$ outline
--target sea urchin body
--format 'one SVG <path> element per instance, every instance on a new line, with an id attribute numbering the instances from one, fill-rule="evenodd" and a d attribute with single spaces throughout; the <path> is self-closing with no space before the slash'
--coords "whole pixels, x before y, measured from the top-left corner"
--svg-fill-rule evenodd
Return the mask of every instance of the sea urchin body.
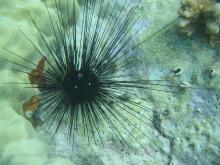
<path id="1" fill-rule="evenodd" d="M 103 143 L 100 126 L 107 125 L 115 135 L 123 144 L 127 144 L 121 131 L 122 128 L 132 138 L 144 148 L 140 141 L 127 126 L 130 126 L 145 137 L 149 139 L 148 135 L 136 125 L 135 119 L 147 126 L 153 127 L 151 121 L 150 117 L 141 112 L 149 112 L 158 113 L 153 109 L 143 104 L 138 103 L 131 99 L 125 99 L 121 96 L 125 94 L 132 98 L 136 98 L 138 89 L 145 91 L 150 90 L 169 92 L 178 92 L 179 85 L 171 85 L 167 81 L 140 79 L 138 74 L 132 74 L 129 72 L 132 67 L 137 69 L 139 61 L 136 59 L 129 59 L 129 53 L 141 44 L 132 45 L 133 40 L 142 27 L 133 32 L 134 27 L 138 20 L 135 11 L 138 5 L 133 5 L 132 0 L 124 0 L 122 7 L 116 10 L 118 1 L 113 2 L 102 0 L 85 0 L 82 15 L 79 16 L 79 22 L 73 20 L 75 12 L 67 7 L 65 16 L 61 11 L 61 0 L 56 0 L 57 17 L 53 18 L 49 11 L 46 0 L 44 1 L 48 12 L 50 21 L 55 39 L 50 43 L 29 13 L 29 15 L 36 29 L 41 37 L 44 48 L 42 48 L 30 40 L 28 36 L 24 35 L 32 44 L 43 58 L 38 65 L 36 65 L 27 59 L 21 58 L 26 62 L 31 65 L 37 66 L 37 70 L 20 64 L 18 65 L 30 70 L 21 72 L 29 73 L 30 85 L 36 85 L 29 88 L 38 88 L 40 93 L 36 95 L 37 100 L 30 104 L 38 103 L 37 111 L 40 111 L 40 116 L 44 124 L 49 125 L 49 127 L 54 124 L 56 125 L 55 133 L 59 130 L 62 124 L 66 128 L 69 140 L 73 140 L 78 130 L 82 130 L 90 142 L 92 137 L 95 143 L 97 138 Z M 169 90 L 170 86 L 176 90 Z M 146 100 L 139 97 L 144 103 Z M 72 3 L 67 0 L 67 5 Z M 107 20 L 103 19 L 107 16 Z"/>

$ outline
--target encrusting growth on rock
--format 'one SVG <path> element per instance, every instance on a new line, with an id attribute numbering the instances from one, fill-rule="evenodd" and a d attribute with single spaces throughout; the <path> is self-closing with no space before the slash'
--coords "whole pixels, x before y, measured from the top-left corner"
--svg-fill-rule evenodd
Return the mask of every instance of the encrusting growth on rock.
<path id="1" fill-rule="evenodd" d="M 37 85 L 37 86 L 39 89 L 40 90 L 43 85 L 45 80 L 44 71 L 45 63 L 46 61 L 46 57 L 44 55 L 38 62 L 37 66 L 36 64 L 36 69 L 33 69 L 29 72 L 28 76 L 29 80 L 32 85 Z M 27 102 L 23 103 L 22 109 L 25 117 L 27 117 L 26 114 L 28 112 L 35 112 L 37 109 L 39 105 L 39 98 L 35 97 L 37 96 L 32 96 Z"/>
<path id="2" fill-rule="evenodd" d="M 36 67 L 36 69 L 31 70 L 31 71 L 28 75 L 29 80 L 32 85 L 34 85 L 34 84 L 38 86 L 38 87 L 42 87 L 42 86 L 44 83 L 45 79 L 43 75 L 44 69 L 46 58 L 44 55 L 39 61 Z"/>

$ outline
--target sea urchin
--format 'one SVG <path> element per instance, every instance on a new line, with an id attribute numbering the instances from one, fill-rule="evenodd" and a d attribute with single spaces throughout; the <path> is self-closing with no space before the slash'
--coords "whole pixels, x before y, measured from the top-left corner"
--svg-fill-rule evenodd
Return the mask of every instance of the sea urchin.
<path id="1" fill-rule="evenodd" d="M 158 113 L 153 109 L 131 99 L 122 97 L 125 94 L 132 98 L 136 98 L 138 89 L 145 91 L 150 90 L 170 92 L 179 92 L 176 90 L 169 90 L 170 87 L 178 89 L 179 85 L 170 85 L 167 81 L 140 79 L 137 68 L 140 61 L 136 58 L 134 59 L 129 56 L 133 49 L 141 44 L 132 45 L 133 40 L 142 27 L 133 32 L 134 27 L 138 20 L 135 11 L 140 1 L 135 6 L 132 0 L 124 0 L 120 9 L 117 5 L 119 0 L 112 1 L 98 0 L 85 0 L 82 10 L 82 15 L 80 15 L 77 22 L 75 20 L 76 14 L 73 6 L 70 11 L 70 0 L 67 0 L 66 13 L 62 13 L 61 0 L 55 0 L 57 17 L 53 18 L 49 11 L 46 0 L 44 1 L 48 14 L 54 36 L 54 40 L 50 43 L 29 13 L 29 15 L 42 40 L 41 45 L 45 45 L 45 49 L 39 46 L 23 33 L 26 39 L 30 41 L 42 58 L 37 65 L 33 63 L 28 59 L 22 57 L 14 53 L 17 57 L 21 58 L 27 63 L 36 67 L 35 69 L 18 63 L 16 64 L 29 70 L 27 71 L 16 69 L 21 72 L 28 73 L 31 86 L 28 88 L 35 88 L 39 89 L 39 93 L 32 99 L 31 104 L 38 104 L 37 109 L 40 113 L 41 120 L 49 126 L 56 125 L 55 133 L 62 127 L 67 129 L 68 139 L 74 141 L 75 134 L 80 130 L 83 130 L 84 134 L 87 135 L 89 143 L 93 138 L 95 143 L 97 138 L 103 143 L 100 131 L 101 126 L 108 125 L 117 138 L 121 140 L 123 144 L 127 144 L 119 127 L 126 131 L 135 141 L 145 148 L 128 127 L 132 127 L 146 138 L 150 138 L 145 132 L 136 125 L 135 120 L 152 127 L 151 118 L 142 112 L 148 111 Z M 135 68 L 136 74 L 130 72 L 131 68 Z M 138 96 L 144 103 L 146 100 Z M 161 87 L 159 89 L 153 86 Z"/>

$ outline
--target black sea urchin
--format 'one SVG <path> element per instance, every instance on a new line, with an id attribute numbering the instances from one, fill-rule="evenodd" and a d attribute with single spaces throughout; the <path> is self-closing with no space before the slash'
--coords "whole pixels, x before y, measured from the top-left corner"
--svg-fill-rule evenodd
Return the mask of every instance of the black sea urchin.
<path id="1" fill-rule="evenodd" d="M 138 20 L 135 11 L 140 1 L 135 6 L 132 0 L 124 0 L 122 7 L 116 10 L 118 1 L 90 0 L 85 0 L 82 12 L 77 22 L 74 20 L 76 15 L 74 10 L 70 10 L 68 4 L 72 4 L 67 0 L 67 5 L 65 15 L 61 10 L 61 0 L 56 0 L 57 17 L 53 18 L 48 9 L 46 1 L 44 1 L 48 12 L 50 21 L 55 39 L 50 43 L 29 13 L 29 15 L 36 29 L 41 36 L 43 48 L 31 41 L 28 36 L 24 35 L 35 47 L 39 54 L 44 55 L 46 66 L 40 66 L 35 72 L 21 71 L 29 74 L 33 78 L 38 80 L 29 88 L 37 88 L 41 92 L 35 96 L 39 99 L 33 103 L 39 102 L 38 110 L 42 121 L 48 125 L 56 125 L 55 134 L 61 127 L 66 128 L 69 140 L 74 140 L 76 133 L 82 131 L 88 138 L 89 143 L 98 139 L 103 143 L 101 132 L 101 126 L 107 125 L 115 135 L 123 144 L 127 144 L 121 132 L 121 127 L 132 138 L 144 148 L 145 148 L 138 139 L 128 127 L 133 127 L 137 132 L 141 133 L 144 137 L 149 138 L 147 134 L 140 128 L 136 125 L 135 120 L 141 121 L 144 125 L 152 126 L 150 117 L 141 112 L 148 111 L 158 113 L 154 109 L 131 99 L 136 97 L 145 103 L 147 101 L 137 94 L 138 89 L 145 91 L 150 90 L 169 92 L 178 92 L 178 90 L 170 90 L 169 87 L 180 87 L 168 84 L 167 81 L 140 79 L 138 73 L 138 67 L 140 60 L 132 58 L 128 55 L 141 44 L 132 45 L 133 40 L 137 33 L 140 31 L 141 27 L 132 33 L 133 29 Z M 31 65 L 37 66 L 29 60 L 16 55 Z M 16 63 L 18 65 L 33 71 L 32 67 Z M 136 73 L 130 73 L 131 68 L 135 68 Z M 102 19 L 107 17 L 109 19 Z M 152 87 L 157 86 L 161 88 Z"/>

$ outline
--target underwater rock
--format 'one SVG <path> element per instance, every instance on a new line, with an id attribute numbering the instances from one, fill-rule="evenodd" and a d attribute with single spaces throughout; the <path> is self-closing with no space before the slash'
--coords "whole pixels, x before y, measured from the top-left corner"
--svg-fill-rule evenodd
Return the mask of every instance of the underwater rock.
<path id="1" fill-rule="evenodd" d="M 192 134 L 190 129 L 195 130 L 192 128 L 185 128 L 187 124 L 190 125 L 194 125 L 191 121 L 192 117 L 190 111 L 190 106 L 183 106 L 192 102 L 186 101 L 192 97 L 189 97 L 178 99 L 178 103 L 176 106 L 175 101 L 177 98 L 172 97 L 168 103 L 164 105 L 164 103 L 171 94 L 159 92 L 155 92 L 156 94 L 147 93 L 149 98 L 158 98 L 152 101 L 152 104 L 169 110 L 169 121 L 163 121 L 165 126 L 174 133 L 174 136 L 181 140 L 186 136 L 193 140 L 192 142 L 185 141 L 175 144 L 174 160 L 179 159 L 175 162 L 171 162 L 175 165 L 183 164 L 187 164 L 191 165 L 200 163 L 204 160 L 208 160 L 204 164 L 208 164 L 212 163 L 209 157 L 215 155 L 212 152 L 213 150 L 219 153 L 217 148 L 212 149 L 211 146 L 219 146 L 217 142 L 219 142 L 219 127 L 215 128 L 212 133 L 212 137 L 216 139 L 211 141 L 205 152 L 189 152 L 195 143 L 197 143 L 196 146 L 200 146 L 201 137 L 201 133 Z M 190 40 L 186 41 L 186 45 L 193 45 L 193 47 L 188 49 L 183 48 L 181 44 L 183 42 L 178 37 L 175 41 L 176 33 L 167 33 L 170 35 L 162 35 L 162 37 L 158 37 L 159 42 L 148 42 L 150 48 L 158 48 L 158 54 L 148 53 L 145 54 L 146 60 L 151 64 L 156 55 L 162 61 L 168 61 L 169 68 L 176 68 L 176 63 L 175 59 L 178 59 L 182 65 L 180 65 L 183 72 L 181 74 L 182 77 L 188 77 L 183 80 L 188 81 L 191 75 L 190 71 L 195 71 L 195 75 L 199 76 L 200 71 L 201 67 L 197 67 L 200 63 L 203 68 L 208 68 L 206 63 L 202 63 L 205 61 L 209 61 L 213 58 L 212 51 L 200 45 L 201 43 Z M 103 160 L 106 164 L 139 164 L 137 165 L 155 164 L 157 165 L 165 163 L 167 161 L 162 161 L 163 157 L 161 156 L 159 152 L 155 153 L 152 160 L 149 160 L 137 150 L 136 151 L 132 149 L 129 154 L 126 150 L 122 153 L 117 151 L 119 144 L 116 143 L 114 138 L 111 143 L 106 147 L 107 149 L 101 147 L 97 149 L 100 157 L 104 157 Z M 147 2 L 151 2 L 156 5 L 148 5 L 150 3 L 145 3 L 144 9 L 148 9 L 146 13 L 154 20 L 153 22 L 160 22 L 157 24 L 153 23 L 151 29 L 155 29 L 161 26 L 161 22 L 166 21 L 171 18 L 169 16 L 173 14 L 172 6 L 177 6 L 179 2 L 171 0 L 166 1 L 156 0 L 146 0 Z M 50 159 L 43 157 L 42 159 L 41 155 L 25 155 L 15 154 L 10 156 L 5 155 L 4 161 L 8 161 L 6 165 L 24 165 L 28 164 L 35 165 L 61 165 L 59 164 L 68 165 L 74 164 L 69 161 L 71 160 L 61 159 Z M 8 39 L 11 44 L 10 49 L 14 50 L 14 46 L 18 45 L 17 41 L 19 37 L 12 30 L 8 31 L 12 32 L 2 36 L 1 40 L 6 40 Z M 31 54 L 31 48 L 26 49 L 21 47 L 17 53 L 22 53 L 22 57 L 27 57 L 31 59 L 35 56 L 35 62 L 39 56 L 36 57 L 36 53 Z M 151 79 L 163 78 L 166 74 L 165 70 L 161 72 L 159 70 L 150 68 L 151 71 L 150 76 Z M 164 44 L 170 42 L 178 47 L 178 53 L 169 54 L 169 56 L 164 56 L 164 52 L 168 52 L 166 50 L 171 48 Z M 66 157 L 73 159 L 74 162 L 79 159 L 80 155 L 85 155 L 86 148 L 76 155 L 75 151 Z M 18 87 L 12 87 L 9 89 L 17 92 L 19 97 L 26 94 L 24 91 L 18 91 Z M 214 76 L 211 81 L 211 85 L 215 86 L 220 83 L 217 78 L 219 76 Z M 59 139 L 58 145 L 61 144 L 62 150 L 68 152 L 68 147 Z M 215 120 L 207 120 L 206 115 L 204 119 L 208 122 L 204 125 L 208 125 L 212 121 L 219 121 L 219 114 Z M 199 107 L 201 110 L 200 114 L 205 111 L 209 111 L 209 108 L 203 108 L 205 104 L 201 104 L 203 105 Z M 190 156 L 194 157 L 194 155 L 204 155 L 204 157 L 200 157 L 194 161 Z M 11 148 L 16 144 L 10 144 L 9 143 L 10 147 L 6 146 L 4 152 L 9 151 L 9 148 Z M 15 11 L 13 7 L 6 5 L 10 13 Z M 169 143 L 160 142 L 161 146 L 168 147 Z M 2 1 L 2 6 L 6 9 L 5 5 L 11 2 Z M 4 111 L 3 117 L 0 111 L 0 118 L 4 117 L 10 118 L 10 116 L 5 116 L 6 112 Z M 153 130 L 149 129 L 146 133 L 153 137 L 154 137 L 151 132 Z M 16 106 L 13 100 L 10 96 L 10 101 L 12 106 Z M 53 150 L 55 156 L 63 154 L 59 152 Z M 95 157 L 96 153 L 93 149 L 89 152 Z M 88 163 L 94 164 L 93 159 L 88 159 Z M 174 111 L 175 105 L 180 111 L 178 113 Z M 152 13 L 149 12 L 151 6 L 158 10 L 152 10 Z M 12 20 L 10 29 L 16 25 Z M 9 78 L 16 75 L 11 73 L 10 75 L 5 74 Z M 110 132 L 106 138 L 111 142 Z M 184 61 L 188 61 L 190 67 L 185 67 L 187 64 L 184 63 Z M 170 120 L 176 121 L 174 127 L 170 121 Z M 13 114 L 17 114 L 13 111 L 7 111 L 9 115 L 13 112 Z M 3 97 L 6 96 L 4 91 L 6 91 L 1 90 Z M 94 148 L 94 144 L 90 147 L 86 146 L 87 149 Z M 3 104 L 0 103 L 1 109 L 5 109 Z M 146 46 L 146 52 L 152 51 Z M 217 70 L 213 67 L 214 70 L 217 75 L 219 70 Z M 83 145 L 83 142 L 79 143 L 80 149 Z M 23 2 L 26 4 L 34 4 L 32 0 L 31 3 Z M 12 4 L 18 3 L 18 0 L 12 2 Z M 19 41 L 20 45 L 25 45 L 24 42 L 20 42 Z M 17 80 L 18 78 L 14 76 L 12 80 Z M 154 139 L 160 141 L 157 135 Z M 5 30 L 5 21 L 2 24 Z M 19 108 L 21 105 L 21 99 L 17 99 L 20 101 Z M 194 100 L 200 100 L 200 98 L 194 98 Z M 30 149 L 36 149 L 31 146 L 30 146 L 29 145 Z M 216 156 L 216 162 L 220 158 Z M 22 153 L 31 152 L 26 150 Z M 2 140 L 2 135 L 0 133 L 0 139 Z M 0 160 L 0 164 L 4 165 L 1 161 L 1 157 Z M 207 128 L 205 127 L 201 129 L 207 130 Z M 181 162 L 183 158 L 186 162 Z M 202 78 L 197 81 L 200 83 Z M 37 142 L 33 144 L 36 144 L 42 145 Z M 192 56 L 194 61 L 190 60 Z M 22 77 L 21 80 L 27 80 Z M 215 106 L 210 104 L 211 108 Z M 11 136 L 17 136 L 15 135 L 11 133 Z M 200 127 L 201 123 L 197 122 Z M 41 154 L 46 152 L 42 151 L 41 150 Z M 130 143 L 133 141 L 129 140 L 128 142 Z M 24 143 L 18 142 L 20 145 Z M 53 156 L 50 152 L 49 156 Z M 85 0 L 83 0 L 78 2 L 80 3 Z M 195 142 L 194 139 L 199 139 Z M 3 155 L 0 152 L 0 157 Z M 158 14 L 160 12 L 163 16 Z M 27 17 L 22 15 L 25 19 Z M 42 2 L 43 1 L 36 1 L 42 3 Z M 62 1 L 66 3 L 66 0 Z M 28 30 L 32 32 L 32 29 Z M 3 34 L 6 31 L 2 31 Z M 9 36 L 7 38 L 3 36 Z M 61 137 L 64 134 L 60 134 Z M 1 54 L 3 57 L 4 53 Z M 30 143 L 25 143 L 26 144 L 32 144 Z M 24 29 L 22 25 L 22 30 Z M 20 138 L 14 137 L 16 139 Z M 2 149 L 0 145 L 0 150 Z M 39 151 L 41 148 L 39 146 Z M 145 145 L 148 146 L 148 143 Z M 190 144 L 190 147 L 187 145 Z M 48 2 L 51 0 L 47 0 Z M 0 10 L 0 12 L 4 10 Z M 172 52 L 174 51 L 172 48 Z M 145 127 L 144 125 L 141 127 Z M 138 137 L 142 139 L 142 137 Z"/>
<path id="2" fill-rule="evenodd" d="M 1 138 L 0 147 L 0 156 L 1 154 L 5 148 L 5 147 L 11 143 L 18 141 L 22 139 L 27 139 L 31 137 L 33 137 L 33 128 L 32 128 L 30 123 L 21 116 L 16 113 L 10 106 L 11 106 L 8 102 L 2 101 L 0 103 L 1 107 L 5 107 L 3 108 L 1 108 L 0 114 L 1 118 L 0 123 L 1 127 L 0 128 L 0 140 Z"/>
<path id="3" fill-rule="evenodd" d="M 53 159 L 49 159 L 49 160 L 44 162 L 44 164 L 49 165 L 74 165 L 76 164 L 71 161 L 67 159 L 61 158 L 55 158 Z"/>
<path id="4" fill-rule="evenodd" d="M 47 146 L 38 139 L 36 138 L 31 138 L 29 139 L 21 140 L 16 142 L 10 143 L 5 149 L 2 155 L 2 158 L 3 160 L 8 158 L 11 157 L 18 155 L 24 155 L 29 156 L 27 155 L 34 156 L 39 156 L 44 159 L 46 158 L 47 152 L 46 148 Z M 31 150 L 30 148 L 31 145 Z"/>
<path id="5" fill-rule="evenodd" d="M 65 165 L 74 165 L 74 163 L 67 159 L 62 158 L 50 159 L 44 159 L 40 156 L 30 155 L 22 155 L 18 154 L 16 155 L 10 156 L 6 158 L 3 162 L 4 165 L 29 165 L 31 161 L 31 164 L 34 165 L 62 165 L 60 164 Z"/>
<path id="6" fill-rule="evenodd" d="M 37 138 L 34 132 L 33 128 L 29 122 L 19 115 L 11 108 L 9 103 L 5 101 L 1 101 L 0 104 L 3 107 L 0 112 L 0 126 L 1 124 L 0 131 L 0 165 L 29 165 L 31 161 L 31 165 L 61 165 L 59 164 L 68 165 L 73 165 L 73 162 L 67 159 L 60 158 L 52 159 L 48 159 L 48 152 L 49 154 L 48 146 L 43 142 Z"/>

